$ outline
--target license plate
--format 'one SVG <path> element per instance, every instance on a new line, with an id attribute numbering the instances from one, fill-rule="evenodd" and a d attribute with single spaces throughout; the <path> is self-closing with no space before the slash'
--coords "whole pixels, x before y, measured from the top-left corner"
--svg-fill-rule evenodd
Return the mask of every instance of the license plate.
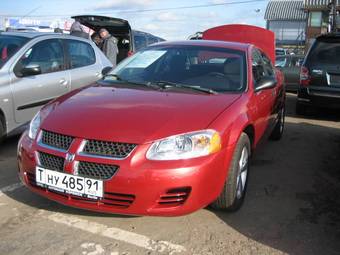
<path id="1" fill-rule="evenodd" d="M 70 194 L 78 196 L 86 197 L 94 199 L 103 197 L 103 181 L 89 178 L 82 177 L 50 170 L 39 167 L 36 167 L 36 179 L 37 185 L 53 190 Z"/>

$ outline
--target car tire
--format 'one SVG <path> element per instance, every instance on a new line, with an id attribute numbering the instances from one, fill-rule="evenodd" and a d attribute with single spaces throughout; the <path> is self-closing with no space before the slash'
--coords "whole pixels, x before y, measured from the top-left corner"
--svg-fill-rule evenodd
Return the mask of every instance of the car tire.
<path id="1" fill-rule="evenodd" d="M 3 116 L 0 115 L 0 143 L 4 140 L 6 132 L 5 123 L 5 118 L 4 120 Z"/>
<path id="2" fill-rule="evenodd" d="M 250 141 L 248 135 L 244 133 L 242 133 L 235 148 L 232 160 L 224 186 L 222 191 L 218 198 L 210 206 L 215 209 L 231 212 L 237 211 L 242 205 L 245 197 L 247 187 L 248 179 L 249 167 L 249 163 L 251 151 Z"/>
<path id="3" fill-rule="evenodd" d="M 278 120 L 270 136 L 270 140 L 277 141 L 281 139 L 284 131 L 285 121 L 285 106 L 283 106 L 278 115 Z"/>

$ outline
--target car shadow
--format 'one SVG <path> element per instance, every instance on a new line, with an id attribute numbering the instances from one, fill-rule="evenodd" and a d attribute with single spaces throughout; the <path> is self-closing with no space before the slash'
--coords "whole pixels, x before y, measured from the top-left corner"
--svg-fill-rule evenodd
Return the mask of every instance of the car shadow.
<path id="1" fill-rule="evenodd" d="M 313 107 L 307 111 L 308 112 L 304 115 L 297 115 L 296 112 L 295 108 L 297 99 L 297 94 L 287 93 L 286 102 L 286 116 L 291 117 L 295 117 L 303 119 L 317 120 L 326 121 L 331 121 L 340 122 L 340 108 L 338 109 L 331 109 L 325 108 Z"/>
<path id="2" fill-rule="evenodd" d="M 33 208 L 44 210 L 55 213 L 60 213 L 72 215 L 96 217 L 107 218 L 135 218 L 140 216 L 122 215 L 112 214 L 86 210 L 78 208 L 73 208 L 50 200 L 32 192 L 26 187 L 21 188 L 10 192 L 3 192 L 10 198 L 16 200 L 16 201 L 29 206 Z M 20 182 L 19 178 L 17 182 Z"/>
<path id="3" fill-rule="evenodd" d="M 270 142 L 258 149 L 253 157 L 252 161 L 247 194 L 243 207 L 236 214 L 210 210 L 228 225 L 240 233 L 255 241 L 289 254 L 339 254 L 340 248 L 340 128 L 332 128 L 306 123 L 291 123 L 287 122 L 284 136 L 280 142 Z"/>

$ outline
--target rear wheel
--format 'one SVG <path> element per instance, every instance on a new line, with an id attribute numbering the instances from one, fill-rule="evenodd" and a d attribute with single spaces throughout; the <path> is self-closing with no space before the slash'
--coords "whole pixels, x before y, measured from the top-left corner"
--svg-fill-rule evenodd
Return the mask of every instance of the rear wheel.
<path id="1" fill-rule="evenodd" d="M 285 119 L 285 106 L 283 106 L 279 113 L 278 118 L 278 120 L 274 128 L 274 129 L 271 134 L 270 137 L 271 140 L 277 141 L 281 139 L 284 131 Z"/>
<path id="2" fill-rule="evenodd" d="M 242 133 L 237 144 L 235 149 L 230 167 L 227 178 L 222 191 L 218 198 L 211 205 L 212 208 L 228 211 L 234 211 L 238 210 L 241 206 L 244 200 L 247 187 L 247 183 L 249 170 L 249 161 L 251 152 L 250 141 L 246 133 Z"/>

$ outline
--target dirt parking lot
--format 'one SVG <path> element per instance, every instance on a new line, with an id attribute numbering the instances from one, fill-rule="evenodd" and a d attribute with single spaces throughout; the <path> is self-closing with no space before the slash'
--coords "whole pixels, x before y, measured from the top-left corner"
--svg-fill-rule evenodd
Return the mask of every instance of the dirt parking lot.
<path id="1" fill-rule="evenodd" d="M 232 214 L 217 211 L 207 208 L 186 216 L 173 218 L 120 216 L 95 213 L 66 207 L 35 195 L 20 184 L 17 175 L 16 148 L 18 137 L 8 138 L 0 148 L 0 254 L 80 254 L 84 255 L 107 254 L 111 255 L 144 254 L 306 254 L 340 254 L 340 111 L 320 110 L 310 116 L 304 118 L 294 115 L 295 95 L 289 94 L 287 100 L 287 114 L 285 134 L 280 142 L 268 142 L 259 148 L 253 158 L 247 196 L 243 207 L 239 212 Z"/>

